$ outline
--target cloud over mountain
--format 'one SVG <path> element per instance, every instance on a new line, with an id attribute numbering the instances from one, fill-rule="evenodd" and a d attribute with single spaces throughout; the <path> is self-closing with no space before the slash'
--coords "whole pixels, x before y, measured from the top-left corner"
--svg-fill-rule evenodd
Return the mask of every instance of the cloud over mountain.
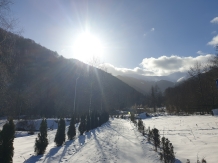
<path id="1" fill-rule="evenodd" d="M 207 63 L 209 59 L 214 55 L 212 54 L 207 54 L 205 55 L 200 55 L 196 57 L 182 57 L 174 55 L 170 56 L 163 56 L 156 58 L 151 57 L 149 58 L 144 58 L 140 64 L 139 63 L 139 67 L 136 67 L 132 69 L 115 67 L 114 65 L 107 63 L 103 64 L 107 69 L 109 73 L 111 73 L 116 76 L 118 75 L 129 76 L 133 76 L 131 77 L 138 76 L 166 76 L 174 74 L 178 74 L 179 79 L 180 78 L 184 76 L 179 76 L 180 75 L 186 73 L 190 68 L 192 66 L 197 62 L 199 62 L 203 65 Z"/>

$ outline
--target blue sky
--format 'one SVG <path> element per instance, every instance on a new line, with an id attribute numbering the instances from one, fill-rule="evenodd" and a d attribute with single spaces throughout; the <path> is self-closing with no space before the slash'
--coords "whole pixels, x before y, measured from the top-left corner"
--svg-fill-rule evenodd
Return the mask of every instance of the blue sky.
<path id="1" fill-rule="evenodd" d="M 101 39 L 105 46 L 105 51 L 101 59 L 105 64 L 110 72 L 116 75 L 129 75 L 133 74 L 142 75 L 156 75 L 160 76 L 180 72 L 185 73 L 190 66 L 196 61 L 205 62 L 211 55 L 215 53 L 214 45 L 218 43 L 218 15 L 218 1 L 214 0 L 207 1 L 203 0 L 145 0 L 85 0 L 67 0 L 63 1 L 53 0 L 30 0 L 24 0 L 20 1 L 15 1 L 12 7 L 12 12 L 19 21 L 19 26 L 24 29 L 23 36 L 32 39 L 36 42 L 68 58 L 76 58 L 76 54 L 73 53 L 72 47 L 79 33 L 88 29 L 92 34 Z"/>

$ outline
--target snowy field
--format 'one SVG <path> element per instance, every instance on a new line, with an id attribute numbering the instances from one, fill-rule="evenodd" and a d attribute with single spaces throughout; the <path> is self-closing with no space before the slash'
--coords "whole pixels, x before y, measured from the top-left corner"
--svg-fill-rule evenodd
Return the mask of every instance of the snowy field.
<path id="1" fill-rule="evenodd" d="M 111 119 L 110 121 L 98 128 L 89 132 L 82 136 L 77 136 L 74 141 L 66 141 L 65 145 L 61 147 L 56 147 L 53 141 L 55 136 L 56 130 L 50 131 L 48 133 L 49 144 L 45 154 L 41 156 L 35 156 L 34 153 L 34 148 L 33 148 L 36 135 L 21 137 L 15 139 L 14 144 L 15 149 L 14 162 L 19 163 L 23 162 L 30 163 L 38 162 L 49 163 L 69 162 L 90 163 L 145 163 L 156 163 L 160 162 L 159 157 L 157 153 L 153 151 L 153 146 L 147 142 L 145 138 L 138 132 L 132 123 L 127 120 L 117 119 Z"/>
<path id="2" fill-rule="evenodd" d="M 207 159 L 207 163 L 218 163 L 218 117 L 214 116 L 160 116 L 158 117 L 154 117 L 143 120 L 144 124 L 146 127 L 150 126 L 150 128 L 155 128 L 159 129 L 161 137 L 163 135 L 171 141 L 174 147 L 174 151 L 176 152 L 176 158 L 185 163 L 188 158 L 192 163 L 196 163 L 197 157 L 201 160 L 203 158 Z"/>
<path id="3" fill-rule="evenodd" d="M 24 132 L 16 132 L 16 137 L 14 140 L 15 153 L 13 159 L 15 163 L 35 163 L 33 162 L 46 163 L 72 162 L 91 163 L 145 163 L 160 163 L 159 157 L 158 153 L 154 152 L 152 145 L 148 143 L 146 138 L 141 135 L 137 130 L 134 125 L 127 120 L 119 119 L 110 119 L 110 121 L 98 128 L 89 132 L 85 133 L 86 134 L 80 137 L 78 132 L 75 140 L 71 141 L 66 140 L 65 144 L 61 147 L 55 147 L 54 139 L 56 132 L 57 124 L 54 119 L 48 119 L 48 128 L 53 128 L 53 130 L 49 130 L 48 133 L 49 144 L 44 155 L 39 156 L 35 156 L 34 151 L 34 144 L 37 133 L 30 136 Z M 146 128 L 150 126 L 151 128 L 156 127 L 160 132 L 161 136 L 163 135 L 171 141 L 174 147 L 174 151 L 176 152 L 176 163 L 186 163 L 186 159 L 190 159 L 191 163 L 196 163 L 197 157 L 200 159 L 205 158 L 208 163 L 218 163 L 218 117 L 206 116 L 160 116 L 144 119 L 143 121 Z M 36 126 L 39 126 L 41 120 L 35 120 Z M 67 131 L 68 125 L 65 130 Z"/>

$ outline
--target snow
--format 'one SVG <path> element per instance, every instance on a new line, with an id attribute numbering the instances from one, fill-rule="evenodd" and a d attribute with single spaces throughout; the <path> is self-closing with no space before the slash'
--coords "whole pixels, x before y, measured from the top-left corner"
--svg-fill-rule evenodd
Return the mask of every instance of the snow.
<path id="1" fill-rule="evenodd" d="M 142 134 L 138 132 L 136 127 L 128 120 L 115 118 L 98 128 L 84 134 L 86 135 L 79 136 L 78 130 L 75 140 L 71 141 L 66 140 L 65 144 L 60 147 L 56 147 L 54 141 L 57 125 L 54 121 L 56 119 L 48 119 L 48 125 L 49 129 L 53 124 L 54 129 L 48 131 L 49 144 L 44 155 L 38 156 L 34 155 L 34 147 L 35 139 L 37 136 L 37 132 L 33 135 L 29 135 L 24 132 L 17 132 L 16 134 L 20 133 L 21 136 L 15 138 L 14 143 L 15 152 L 14 154 L 13 161 L 17 163 L 24 163 L 22 162 L 31 163 L 35 162 L 42 163 L 49 163 L 70 162 L 93 163 L 97 162 L 112 163 L 130 163 L 135 162 L 139 163 L 143 162 L 150 163 L 158 163 L 160 162 L 158 153 L 154 151 L 154 147 L 149 143 L 147 142 L 147 138 L 142 136 Z M 158 117 L 151 117 L 143 120 L 146 129 L 149 125 L 152 128 L 156 127 L 160 131 L 160 135 L 168 138 L 173 143 L 177 163 L 185 162 L 188 158 L 191 162 L 197 162 L 197 156 L 200 160 L 204 158 L 210 163 L 216 163 L 218 159 L 217 151 L 218 152 L 218 116 L 160 116 Z M 35 124 L 39 124 L 41 120 L 35 120 Z M 65 124 L 69 125 L 69 121 Z M 78 124 L 75 125 L 78 129 Z M 68 125 L 66 128 L 66 133 L 67 131 Z"/>
<path id="2" fill-rule="evenodd" d="M 14 162 L 19 163 L 26 161 L 26 163 L 39 162 L 47 163 L 52 162 L 52 163 L 67 162 L 95 163 L 98 162 L 112 163 L 117 163 L 121 162 L 130 163 L 134 162 L 141 163 L 146 161 L 148 163 L 159 163 L 159 157 L 157 153 L 153 151 L 153 146 L 147 142 L 145 138 L 139 133 L 133 124 L 129 120 L 119 119 L 111 119 L 110 121 L 100 127 L 89 132 L 82 136 L 77 136 L 75 140 L 71 141 L 67 141 L 62 147 L 56 147 L 53 141 L 55 136 L 56 130 L 50 131 L 48 133 L 49 144 L 46 151 L 44 155 L 38 156 L 34 156 L 34 142 L 37 134 L 30 136 L 15 138 L 14 144 L 15 150 L 14 158 Z"/>
<path id="3" fill-rule="evenodd" d="M 155 128 L 159 129 L 161 137 L 163 135 L 171 141 L 174 147 L 174 152 L 176 152 L 176 158 L 185 163 L 188 158 L 192 162 L 196 162 L 198 157 L 200 161 L 203 157 L 210 163 L 214 163 L 218 161 L 218 154 L 217 156 L 218 148 L 218 117 L 214 116 L 161 116 L 159 117 L 154 117 L 147 119 L 143 120 L 146 129 L 149 125 L 151 128 Z"/>

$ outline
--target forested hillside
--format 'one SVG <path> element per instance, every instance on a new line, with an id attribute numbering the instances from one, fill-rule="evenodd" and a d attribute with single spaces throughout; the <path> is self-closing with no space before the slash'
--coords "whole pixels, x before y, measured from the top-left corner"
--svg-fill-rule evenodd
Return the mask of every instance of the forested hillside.
<path id="1" fill-rule="evenodd" d="M 137 104 L 143 104 L 144 96 L 120 80 L 109 74 L 97 68 L 88 65 L 74 59 L 66 59 L 54 52 L 36 43 L 32 40 L 21 37 L 1 30 L 0 37 L 5 39 L 0 45 L 0 88 L 0 115 L 11 115 L 15 116 L 22 115 L 37 115 L 49 117 L 54 116 L 70 116 L 73 111 L 75 104 L 75 109 L 76 113 L 80 114 L 89 110 L 111 110 L 125 108 Z"/>
<path id="2" fill-rule="evenodd" d="M 197 63 L 192 67 L 188 73 L 189 73 L 190 77 L 186 80 L 173 88 L 168 88 L 165 92 L 165 104 L 167 108 L 168 111 L 173 112 L 181 112 L 179 111 L 191 113 L 196 112 L 211 112 L 211 110 L 217 108 L 218 106 L 218 89 L 216 86 L 216 79 L 218 79 L 218 56 L 216 56 L 209 61 L 208 60 L 208 65 L 206 66 L 201 65 L 201 63 Z"/>

